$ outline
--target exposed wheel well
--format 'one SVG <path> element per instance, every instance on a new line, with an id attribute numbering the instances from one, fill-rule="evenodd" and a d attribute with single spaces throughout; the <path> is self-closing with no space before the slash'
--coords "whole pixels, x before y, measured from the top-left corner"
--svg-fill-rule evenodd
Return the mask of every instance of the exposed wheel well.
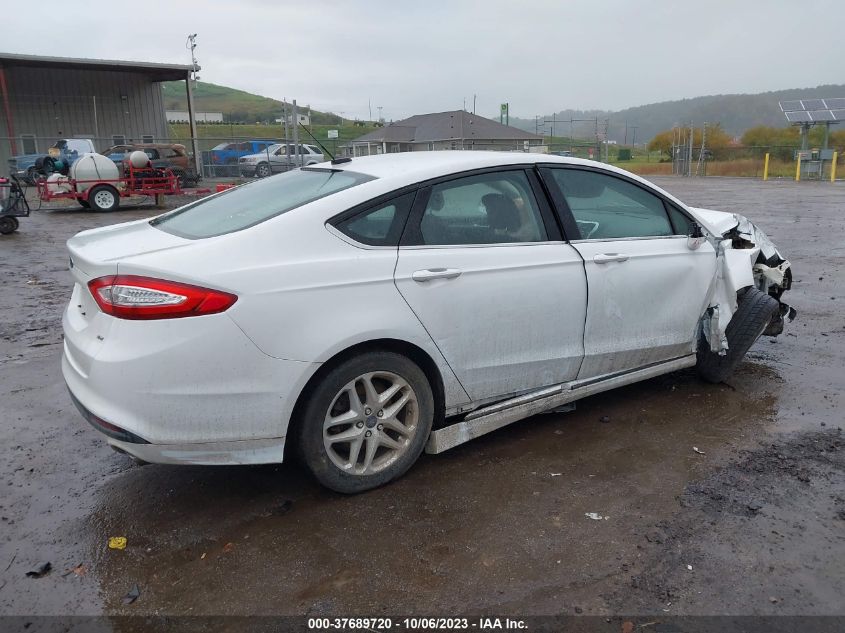
<path id="1" fill-rule="evenodd" d="M 437 365 L 427 352 L 414 344 L 395 339 L 377 339 L 358 344 L 341 351 L 324 363 L 309 380 L 299 395 L 292 411 L 285 442 L 285 460 L 294 455 L 298 442 L 297 433 L 303 411 L 314 388 L 327 373 L 348 359 L 363 353 L 377 351 L 390 351 L 407 357 L 419 366 L 425 374 L 431 386 L 434 398 L 435 412 L 433 429 L 443 425 L 445 406 L 445 396 L 442 376 Z"/>

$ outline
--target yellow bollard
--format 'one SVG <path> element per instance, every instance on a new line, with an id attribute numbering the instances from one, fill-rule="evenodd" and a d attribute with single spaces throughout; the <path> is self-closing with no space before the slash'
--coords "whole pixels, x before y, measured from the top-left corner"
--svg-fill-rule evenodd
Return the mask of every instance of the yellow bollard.
<path id="1" fill-rule="evenodd" d="M 836 177 L 836 173 L 837 163 L 838 152 L 834 151 L 832 157 L 830 176 L 831 183 L 835 182 Z"/>
<path id="2" fill-rule="evenodd" d="M 767 181 L 768 179 L 768 171 L 770 154 L 766 153 L 764 158 L 763 177 L 763 181 Z"/>
<path id="3" fill-rule="evenodd" d="M 800 181 L 800 176 L 801 158 L 801 154 L 799 153 L 798 155 L 796 169 L 795 180 L 796 182 Z"/>

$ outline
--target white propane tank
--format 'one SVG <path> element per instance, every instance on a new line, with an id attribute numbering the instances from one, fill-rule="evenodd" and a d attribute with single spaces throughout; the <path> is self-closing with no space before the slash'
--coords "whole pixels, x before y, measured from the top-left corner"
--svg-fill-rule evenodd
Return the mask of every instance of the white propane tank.
<path id="1" fill-rule="evenodd" d="M 119 171 L 117 165 L 109 158 L 99 154 L 87 153 L 75 161 L 71 166 L 69 174 L 70 178 L 77 181 L 102 181 L 117 180 L 119 177 Z M 77 185 L 77 191 L 82 192 L 97 184 L 96 182 L 84 182 Z"/>
<path id="2" fill-rule="evenodd" d="M 68 177 L 62 175 L 58 173 L 52 173 L 47 179 L 47 187 L 48 191 L 54 194 L 62 192 L 69 192 L 71 188 Z"/>
<path id="3" fill-rule="evenodd" d="M 148 167 L 150 163 L 150 159 L 148 155 L 144 152 L 139 150 L 132 151 L 129 156 L 129 161 L 132 166 L 137 169 L 142 169 Z"/>

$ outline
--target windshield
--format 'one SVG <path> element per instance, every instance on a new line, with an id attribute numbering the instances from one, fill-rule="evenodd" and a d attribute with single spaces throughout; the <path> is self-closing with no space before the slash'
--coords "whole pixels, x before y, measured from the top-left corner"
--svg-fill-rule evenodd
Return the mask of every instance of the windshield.
<path id="1" fill-rule="evenodd" d="M 238 187 L 175 210 L 151 220 L 151 225 L 169 233 L 190 239 L 208 238 L 238 231 L 253 226 L 298 207 L 374 179 L 370 176 L 354 172 L 322 169 L 299 169 Z"/>
<path id="2" fill-rule="evenodd" d="M 70 139 L 67 142 L 66 149 L 69 151 L 75 151 L 81 153 L 90 152 L 91 150 L 90 144 L 86 141 L 82 140 Z"/>

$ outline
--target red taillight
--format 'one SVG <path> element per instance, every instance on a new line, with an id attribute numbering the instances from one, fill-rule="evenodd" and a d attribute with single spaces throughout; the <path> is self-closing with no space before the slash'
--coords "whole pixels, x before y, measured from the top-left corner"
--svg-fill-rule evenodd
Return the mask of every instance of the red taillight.
<path id="1" fill-rule="evenodd" d="M 229 293 L 196 286 L 141 276 L 119 275 L 97 278 L 88 283 L 89 290 L 102 311 L 118 318 L 138 320 L 177 318 L 213 314 L 225 311 L 237 301 L 237 296 Z"/>

